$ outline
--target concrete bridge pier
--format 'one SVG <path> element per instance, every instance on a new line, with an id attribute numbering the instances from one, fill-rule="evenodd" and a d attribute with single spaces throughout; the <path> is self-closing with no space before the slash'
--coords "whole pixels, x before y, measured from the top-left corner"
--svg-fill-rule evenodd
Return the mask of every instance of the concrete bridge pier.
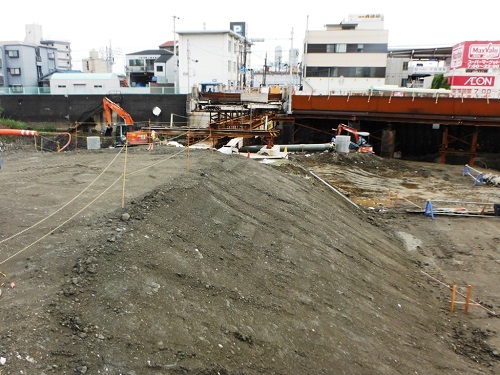
<path id="1" fill-rule="evenodd" d="M 382 130 L 381 142 L 380 155 L 382 157 L 393 158 L 394 156 L 396 133 L 396 132 L 390 125 L 389 127 Z"/>

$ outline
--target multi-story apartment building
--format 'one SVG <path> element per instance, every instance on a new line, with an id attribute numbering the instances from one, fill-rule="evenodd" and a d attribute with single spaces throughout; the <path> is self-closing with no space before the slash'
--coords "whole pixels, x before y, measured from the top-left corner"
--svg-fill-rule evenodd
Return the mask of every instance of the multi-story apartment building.
<path id="1" fill-rule="evenodd" d="M 27 44 L 19 42 L 0 42 L 0 87 L 6 87 L 15 92 L 22 92 L 26 93 L 27 88 L 37 88 L 42 77 L 56 70 L 57 66 L 56 56 L 57 50 L 53 47 L 49 47 L 38 45 Z"/>
<path id="2" fill-rule="evenodd" d="M 42 26 L 37 24 L 29 24 L 25 26 L 26 35 L 25 36 L 24 43 L 29 44 L 41 45 L 56 48 L 56 69 L 61 70 L 72 70 L 71 44 L 69 42 L 60 40 L 44 40 L 42 33 Z"/>
<path id="3" fill-rule="evenodd" d="M 385 80 L 388 48 L 388 31 L 384 29 L 384 16 L 380 14 L 360 14 L 349 16 L 347 22 L 343 21 L 339 24 L 326 25 L 326 30 L 317 31 L 307 30 L 305 35 L 303 91 L 318 94 L 331 94 L 347 92 L 363 91 L 374 85 L 383 85 Z"/>
<path id="4" fill-rule="evenodd" d="M 184 31 L 178 32 L 179 38 L 178 54 L 179 60 L 179 87 L 181 92 L 191 92 L 193 87 L 204 87 L 208 84 L 228 90 L 244 89 L 250 85 L 250 73 L 248 69 L 250 62 L 251 41 L 245 37 L 245 23 L 231 23 L 231 30 L 199 31 Z"/>
<path id="5" fill-rule="evenodd" d="M 71 67 L 71 50 L 69 42 L 65 42 L 42 40 L 41 25 L 26 25 L 26 34 L 24 42 L 15 41 L 13 42 L 0 42 L 0 87 L 3 87 L 12 92 L 30 93 L 30 90 L 35 90 L 42 85 L 42 78 L 58 70 L 69 70 Z"/>

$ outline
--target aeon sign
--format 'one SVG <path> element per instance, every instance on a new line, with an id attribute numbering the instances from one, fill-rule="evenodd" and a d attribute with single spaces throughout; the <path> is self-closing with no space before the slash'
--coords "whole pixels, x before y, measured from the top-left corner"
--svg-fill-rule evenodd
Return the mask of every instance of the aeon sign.
<path id="1" fill-rule="evenodd" d="M 448 79 L 451 86 L 479 87 L 491 87 L 495 85 L 495 76 L 449 76 Z"/>

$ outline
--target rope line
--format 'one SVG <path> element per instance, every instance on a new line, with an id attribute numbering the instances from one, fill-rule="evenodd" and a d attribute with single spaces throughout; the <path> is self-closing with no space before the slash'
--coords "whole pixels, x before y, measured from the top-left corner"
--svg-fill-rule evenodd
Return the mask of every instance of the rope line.
<path id="1" fill-rule="evenodd" d="M 2 261 L 0 263 L 2 265 L 22 253 L 48 236 L 69 222 L 93 204 L 108 191 L 118 182 L 124 177 L 123 172 L 122 175 L 113 182 L 95 198 L 85 206 L 74 214 L 69 218 L 39 238 Z M 61 210 L 78 197 L 96 181 L 97 181 L 116 159 L 123 149 L 123 147 L 120 151 L 105 169 L 100 173 L 98 177 L 87 186 L 84 190 L 63 206 L 47 217 L 41 220 L 37 223 L 26 229 L 8 238 L 1 241 L 0 243 L 4 242 L 19 235 L 41 223 L 49 218 Z M 142 171 L 146 170 L 163 162 L 177 156 L 186 151 L 186 149 L 183 149 L 178 152 L 166 158 L 160 160 L 154 163 L 127 174 L 128 175 L 133 175 Z"/>
<path id="2" fill-rule="evenodd" d="M 434 277 L 427 273 L 423 271 L 420 272 L 438 283 L 448 288 L 448 289 L 452 289 L 452 287 Z M 483 306 L 482 304 L 471 299 L 470 300 L 471 302 L 482 308 L 492 315 L 496 315 L 497 314 L 493 311 Z M 464 298 L 468 298 L 464 294 L 457 291 L 457 294 Z"/>
<path id="3" fill-rule="evenodd" d="M 11 236 L 0 241 L 0 244 L 12 239 L 33 228 L 37 226 L 56 214 L 73 202 L 79 197 L 95 183 L 113 163 L 123 150 L 120 150 L 113 159 L 106 167 L 91 183 L 72 199 L 48 216 L 34 224 Z"/>

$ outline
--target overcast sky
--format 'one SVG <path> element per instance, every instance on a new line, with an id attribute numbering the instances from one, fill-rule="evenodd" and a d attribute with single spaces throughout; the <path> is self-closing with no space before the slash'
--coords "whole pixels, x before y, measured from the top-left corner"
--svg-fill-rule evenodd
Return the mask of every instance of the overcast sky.
<path id="1" fill-rule="evenodd" d="M 245 1 L 225 0 L 202 1 L 198 0 L 180 1 L 152 0 L 141 2 L 90 0 L 65 2 L 49 0 L 20 0 L 16 1 L 2 1 L 2 20 L 0 24 L 0 41 L 24 41 L 26 24 L 41 24 L 44 39 L 63 40 L 71 43 L 74 69 L 81 69 L 81 60 L 88 57 L 91 49 L 104 52 L 107 48 L 113 51 L 116 63 L 112 70 L 118 73 L 124 72 L 124 55 L 148 49 L 157 49 L 159 45 L 174 38 L 174 16 L 180 17 L 175 21 L 175 29 L 179 31 L 228 30 L 230 22 L 246 22 L 247 36 L 252 39 L 264 38 L 265 42 L 256 43 L 252 48 L 252 67 L 261 66 L 267 53 L 268 60 L 273 58 L 276 46 L 282 47 L 283 56 L 287 56 L 290 47 L 301 49 L 306 30 L 324 30 L 325 24 L 338 24 L 352 14 L 382 14 L 384 18 L 384 28 L 389 31 L 389 47 L 426 46 L 446 46 L 469 40 L 500 41 L 497 1 L 487 0 L 479 2 L 437 1 L 422 0 L 413 2 L 374 0 L 347 1 L 307 0 L 302 2 L 262 0 Z"/>

